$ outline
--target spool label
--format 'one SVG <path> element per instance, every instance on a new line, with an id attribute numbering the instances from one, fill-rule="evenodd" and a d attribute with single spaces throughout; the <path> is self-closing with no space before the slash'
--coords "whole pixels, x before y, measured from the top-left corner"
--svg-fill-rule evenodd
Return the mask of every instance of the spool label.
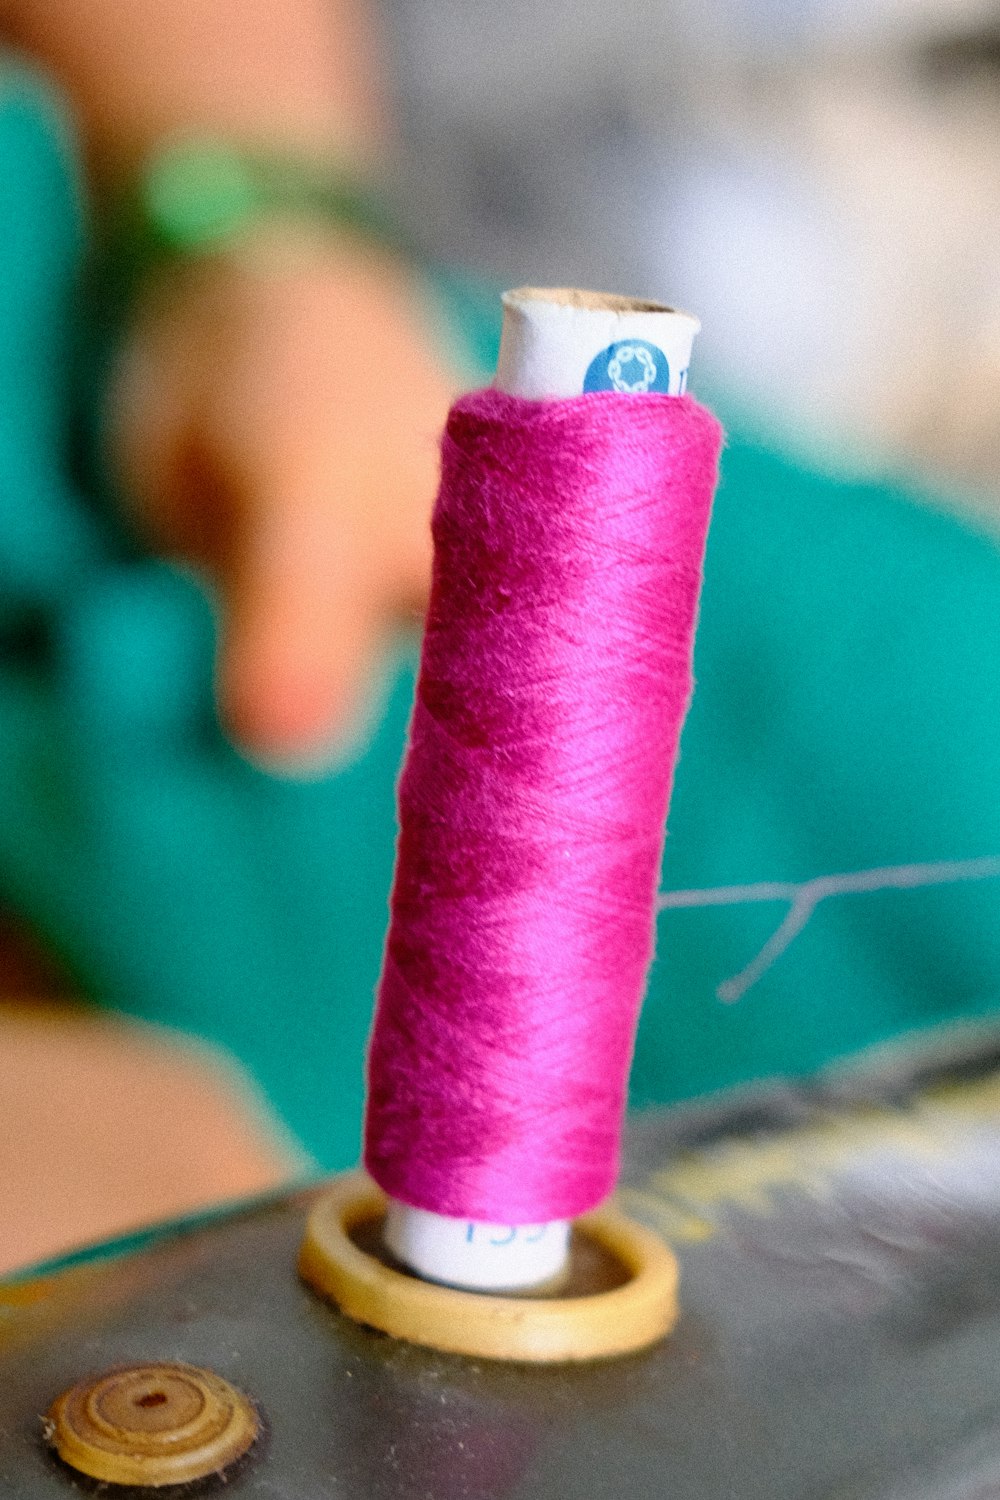
<path id="1" fill-rule="evenodd" d="M 612 391 L 624 394 L 671 393 L 671 373 L 669 361 L 662 350 L 647 340 L 634 338 L 614 341 L 593 358 L 586 372 L 583 387 L 585 393 Z M 677 393 L 681 393 L 686 385 L 686 369 L 679 374 Z"/>
<path id="2" fill-rule="evenodd" d="M 385 1242 L 399 1260 L 428 1279 L 462 1287 L 484 1290 L 501 1290 L 534 1285 L 549 1280 L 563 1269 L 567 1254 L 569 1231 L 568 1221 L 516 1225 L 456 1219 L 389 1200 L 384 1231 Z"/>

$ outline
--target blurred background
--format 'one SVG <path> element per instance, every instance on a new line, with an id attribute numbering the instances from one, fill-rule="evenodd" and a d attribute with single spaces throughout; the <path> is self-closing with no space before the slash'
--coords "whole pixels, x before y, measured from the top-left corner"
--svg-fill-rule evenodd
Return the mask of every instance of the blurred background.
<path id="1" fill-rule="evenodd" d="M 704 330 L 696 346 L 693 386 L 745 432 L 810 472 L 848 478 L 908 473 L 938 509 L 955 511 L 989 534 L 1000 522 L 1000 11 L 977 0 L 624 0 L 608 6 L 583 0 L 385 0 L 373 13 L 384 93 L 393 116 L 392 174 L 409 231 L 430 260 L 497 284 L 584 284 L 661 298 L 699 313 Z M 0 867 L 6 910 L 0 941 L 0 1161 L 0 1271 L 145 1221 L 276 1185 L 316 1165 L 341 1165 L 348 1146 L 316 1144 L 294 1112 L 305 1072 L 282 1093 L 281 1060 L 299 1046 L 314 1089 L 331 1088 L 344 1102 L 343 1141 L 356 1132 L 363 1041 L 391 861 L 391 786 L 410 687 L 389 698 L 397 730 L 373 801 L 361 771 L 333 792 L 287 790 L 208 744 L 202 686 L 186 695 L 202 715 L 189 740 L 211 766 L 183 806 L 186 818 L 216 799 L 231 821 L 174 850 L 168 790 L 176 765 L 149 747 L 169 716 L 141 701 L 132 780 L 122 737 L 71 745 L 57 766 L 53 747 L 76 712 L 85 723 L 116 673 L 188 585 L 157 575 L 155 606 L 134 618 L 125 573 L 108 657 L 65 656 L 86 686 L 61 718 L 32 720 L 31 748 L 3 761 L 7 810 L 45 805 L 44 815 L 10 816 Z M 370 864 L 372 941 L 354 970 L 345 957 L 332 988 L 360 996 L 348 1033 L 288 1041 L 298 1005 L 305 1035 L 330 1005 L 326 924 L 309 981 L 295 988 L 311 942 L 288 839 L 300 840 L 313 898 L 349 947 L 363 902 L 350 867 L 361 848 Z M 325 867 L 322 841 L 307 845 L 317 808 L 339 809 L 344 798 L 343 890 Z M 169 651 L 205 655 L 206 626 L 185 594 Z M 815 843 L 797 865 L 761 866 L 754 878 L 809 878 L 842 859 Z M 982 1013 L 997 1004 L 995 954 L 955 993 Z M 21 663 L 37 647 L 42 608 L 31 601 L 4 638 Z M 953 854 L 999 853 L 971 798 Z M 141 830 L 142 860 L 104 876 L 148 791 L 151 811 Z M 746 878 L 738 859 L 711 875 L 678 854 L 678 884 Z M 240 1016 L 241 995 L 258 984 L 275 1008 L 255 1029 Z M 888 838 L 859 862 L 926 856 L 924 842 L 902 851 Z M 133 1013 L 130 1022 L 77 1003 L 83 992 Z M 321 1062 L 343 1040 L 347 1084 Z M 682 795 L 677 848 L 707 843 L 689 831 Z M 58 815 L 76 840 L 34 835 Z M 886 945 L 872 938 L 872 973 L 889 969 Z M 865 810 L 851 826 L 859 848 L 874 815 Z M 190 970 L 171 992 L 163 976 L 181 960 Z M 17 309 L 7 306 L 4 338 L 20 338 Z M 237 974 L 247 932 L 259 957 Z M 836 939 L 856 957 L 871 934 Z M 940 953 L 927 937 L 922 983 Z M 983 931 L 996 919 L 993 896 L 982 909 Z M 70 119 L 75 100 L 55 84 Z M 76 288 L 59 317 L 72 321 Z M 838 994 L 853 990 L 848 964 Z M 243 927 L 231 915 L 246 898 Z"/>
<path id="2" fill-rule="evenodd" d="M 1000 270 L 996 239 L 1000 199 L 1000 12 L 984 0 L 661 0 L 624 0 L 611 7 L 559 0 L 540 11 L 526 0 L 486 7 L 436 0 L 413 6 L 391 0 L 386 9 L 394 77 L 405 133 L 413 222 L 434 252 L 492 272 L 498 281 L 627 286 L 699 311 L 697 370 L 703 385 L 721 385 L 831 462 L 896 457 L 965 487 L 989 509 L 996 485 Z"/>

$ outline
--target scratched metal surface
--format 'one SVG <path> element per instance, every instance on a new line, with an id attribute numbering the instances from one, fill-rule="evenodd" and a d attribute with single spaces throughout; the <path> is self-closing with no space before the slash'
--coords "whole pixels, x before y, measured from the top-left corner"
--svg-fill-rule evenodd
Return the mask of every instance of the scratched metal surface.
<path id="1" fill-rule="evenodd" d="M 267 1417 L 267 1439 L 229 1479 L 226 1495 L 284 1500 L 527 1500 L 668 1497 L 679 1500 L 983 1500 L 1000 1495 L 1000 1057 L 995 1040 L 974 1033 L 933 1054 L 901 1054 L 807 1087 L 767 1089 L 646 1117 L 632 1124 L 624 1192 L 632 1207 L 674 1242 L 683 1264 L 683 1315 L 675 1336 L 647 1355 L 578 1369 L 510 1367 L 431 1354 L 353 1326 L 297 1282 L 293 1266 L 308 1194 L 273 1201 L 184 1233 L 167 1232 L 140 1251 L 0 1288 L 0 1492 L 24 1500 L 54 1500 L 98 1487 L 70 1476 L 42 1447 L 38 1417 L 56 1393 L 86 1372 L 133 1360 L 176 1359 L 211 1366 L 253 1395 Z M 216 1479 L 188 1491 L 222 1492 Z"/>

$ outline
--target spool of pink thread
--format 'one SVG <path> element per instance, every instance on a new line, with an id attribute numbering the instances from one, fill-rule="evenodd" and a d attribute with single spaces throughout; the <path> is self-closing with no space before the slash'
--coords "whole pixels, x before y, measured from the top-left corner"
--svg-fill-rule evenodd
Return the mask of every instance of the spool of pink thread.
<path id="1" fill-rule="evenodd" d="M 683 394 L 696 319 L 658 305 L 584 293 L 525 290 L 508 294 L 496 388 L 458 401 L 444 437 L 442 485 L 435 514 L 435 576 L 400 804 L 401 833 L 389 936 L 370 1053 L 365 1166 L 390 1197 L 385 1239 L 397 1257 L 429 1279 L 486 1290 L 530 1286 L 558 1274 L 565 1262 L 570 1219 L 601 1202 L 614 1184 L 629 1062 L 653 939 L 655 897 L 672 772 L 691 686 L 691 659 L 703 554 L 721 440 L 715 418 Z"/>

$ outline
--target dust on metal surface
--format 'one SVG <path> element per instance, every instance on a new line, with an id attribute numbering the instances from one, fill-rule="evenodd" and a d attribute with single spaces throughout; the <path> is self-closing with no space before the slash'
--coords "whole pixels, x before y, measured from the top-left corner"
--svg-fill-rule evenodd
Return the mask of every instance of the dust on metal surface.
<path id="1" fill-rule="evenodd" d="M 968 1034 L 943 1053 L 911 1052 L 801 1088 L 763 1088 L 634 1120 L 623 1188 L 626 1206 L 670 1239 L 682 1262 L 682 1317 L 675 1335 L 647 1354 L 577 1368 L 512 1366 L 428 1353 L 354 1325 L 309 1293 L 294 1271 L 309 1193 L 259 1205 L 185 1233 L 167 1231 L 142 1251 L 0 1286 L 0 1492 L 28 1500 L 58 1500 L 95 1486 L 62 1467 L 44 1447 L 40 1419 L 57 1393 L 93 1371 L 155 1359 L 207 1366 L 250 1395 L 263 1412 L 267 1435 L 224 1484 L 212 1478 L 184 1491 L 281 1500 L 619 1500 L 732 1500 L 982 1500 L 1000 1490 L 1000 1056 L 994 1038 Z"/>

